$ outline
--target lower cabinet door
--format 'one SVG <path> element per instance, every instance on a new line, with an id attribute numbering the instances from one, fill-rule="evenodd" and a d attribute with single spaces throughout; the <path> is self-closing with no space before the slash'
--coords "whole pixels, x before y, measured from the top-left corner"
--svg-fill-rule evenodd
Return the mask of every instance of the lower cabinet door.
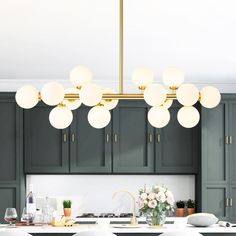
<path id="1" fill-rule="evenodd" d="M 111 173 L 111 123 L 103 129 L 97 129 L 91 126 L 88 121 L 87 117 L 88 113 L 91 108 L 87 107 L 81 107 L 74 112 L 74 117 L 73 122 L 70 128 L 70 172 L 73 173 Z"/>
<path id="2" fill-rule="evenodd" d="M 205 212 L 214 214 L 217 217 L 221 220 L 229 220 L 229 202 L 227 202 L 227 199 L 229 195 L 229 190 L 228 186 L 216 186 L 213 185 L 209 186 L 203 186 L 202 193 L 203 194 L 202 201 L 203 199 L 202 207 L 202 211 Z"/>
<path id="3" fill-rule="evenodd" d="M 113 173 L 154 173 L 154 130 L 149 123 L 147 119 L 148 110 L 149 108 L 145 102 L 129 101 L 120 101 L 118 106 L 113 112 Z"/>
<path id="4" fill-rule="evenodd" d="M 68 129 L 62 130 L 52 127 L 49 121 L 49 114 L 52 108 L 43 104 L 38 104 L 35 108 L 28 110 L 24 110 L 24 144 L 25 166 L 25 173 L 69 173 L 69 158 Z"/>
<path id="5" fill-rule="evenodd" d="M 236 223 L 236 185 L 234 184 L 235 185 L 231 185 L 230 188 L 230 192 L 229 196 L 230 196 L 229 202 L 230 208 L 230 222 L 235 223 Z"/>

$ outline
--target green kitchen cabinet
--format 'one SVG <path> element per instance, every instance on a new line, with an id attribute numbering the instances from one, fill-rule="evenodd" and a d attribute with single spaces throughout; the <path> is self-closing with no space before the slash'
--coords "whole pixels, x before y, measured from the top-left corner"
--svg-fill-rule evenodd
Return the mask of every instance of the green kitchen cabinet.
<path id="1" fill-rule="evenodd" d="M 154 173 L 154 128 L 148 123 L 147 116 L 149 108 L 144 101 L 120 101 L 118 106 L 113 112 L 113 173 Z"/>
<path id="2" fill-rule="evenodd" d="M 23 134 L 22 130 L 23 114 L 21 109 L 16 106 L 15 99 L 15 93 L 6 93 L 2 92 L 0 95 L 0 108 L 1 112 L 0 121 L 1 134 L 0 139 L 0 148 L 1 152 L 0 157 L 0 216 L 0 222 L 4 222 L 4 219 L 3 219 L 6 207 L 15 207 L 20 215 L 24 202 L 24 181 L 25 181 L 23 173 L 23 145 L 22 140 Z"/>
<path id="3" fill-rule="evenodd" d="M 69 173 L 69 145 L 68 141 L 69 135 L 69 129 L 62 130 L 56 129 L 52 127 L 49 121 L 49 114 L 52 108 L 42 103 L 41 103 L 32 109 L 24 110 L 24 145 L 25 167 L 25 173 Z"/>
<path id="4" fill-rule="evenodd" d="M 228 180 L 227 175 L 228 170 L 229 166 L 228 147 L 226 143 L 227 139 L 228 127 L 228 105 L 227 101 L 223 101 L 215 108 L 211 109 L 207 109 L 203 108 L 202 111 L 202 172 L 204 179 L 204 183 L 212 184 L 217 183 L 226 184 Z"/>
<path id="5" fill-rule="evenodd" d="M 195 174 L 197 171 L 197 161 L 199 150 L 198 141 L 199 126 L 193 129 L 186 129 L 180 126 L 176 118 L 179 105 L 174 104 L 170 109 L 171 115 L 171 121 L 167 126 L 159 130 L 153 128 L 148 122 L 147 115 L 150 108 L 144 101 L 138 101 L 122 100 L 115 109 L 111 111 L 111 120 L 108 126 L 102 129 L 96 129 L 91 126 L 87 119 L 88 112 L 91 108 L 83 106 L 73 112 L 73 121 L 70 127 L 64 130 L 59 130 L 52 127 L 49 122 L 49 113 L 52 108 L 42 103 L 38 104 L 35 108 L 28 110 L 24 110 L 24 142 L 25 172 L 34 174 L 39 173 L 51 174 L 56 173 L 75 173 L 79 174 L 88 173 L 92 174 L 101 173 L 129 173 L 141 174 L 145 173 L 156 174 Z"/>
<path id="6" fill-rule="evenodd" d="M 192 129 L 183 128 L 177 121 L 177 113 L 181 106 L 176 102 L 170 107 L 171 118 L 169 124 L 165 127 L 161 129 L 154 129 L 149 123 L 147 118 L 148 110 L 151 108 L 143 101 L 122 101 L 114 111 L 113 116 L 113 172 L 132 173 L 146 173 L 169 174 L 193 174 L 197 173 L 198 169 L 197 167 L 200 156 L 200 125 L 198 125 Z"/>
<path id="7" fill-rule="evenodd" d="M 235 125 L 236 117 L 236 98 L 235 96 L 235 100 L 230 100 L 229 103 L 229 128 L 228 135 L 229 160 L 229 170 L 228 174 L 229 178 L 229 183 L 230 193 L 228 197 L 229 199 L 230 219 L 232 222 L 236 223 L 236 123 Z"/>
<path id="8" fill-rule="evenodd" d="M 227 199 L 228 194 L 229 196 L 229 190 L 228 186 L 219 184 L 217 185 L 208 185 L 210 184 L 202 186 L 202 193 L 204 197 L 202 199 L 204 212 L 211 213 L 222 220 L 228 220 L 229 218 L 229 209 Z"/>
<path id="9" fill-rule="evenodd" d="M 111 172 L 111 143 L 109 139 L 111 134 L 111 124 L 104 129 L 95 129 L 90 126 L 87 119 L 87 114 L 90 108 L 86 107 L 81 107 L 73 113 L 73 121 L 70 128 L 62 130 L 56 129 L 50 125 L 49 118 L 49 112 L 53 108 L 41 103 L 34 108 L 29 110 L 24 110 L 24 133 L 25 167 L 25 172 L 34 174 L 39 173 L 51 174 L 56 173 L 60 174 L 73 173 L 104 173 Z"/>
<path id="10" fill-rule="evenodd" d="M 155 148 L 156 170 L 157 174 L 174 174 L 172 173 L 181 174 L 192 174 L 197 173 L 197 168 L 198 160 L 200 157 L 200 127 L 199 123 L 196 127 L 189 129 L 185 128 L 180 125 L 177 119 L 177 115 L 178 111 L 181 107 L 176 101 L 169 109 L 170 113 L 170 121 L 167 126 L 166 126 L 161 129 L 155 129 Z"/>
<path id="11" fill-rule="evenodd" d="M 236 144 L 234 141 L 236 134 L 235 122 L 236 118 L 236 95 L 226 94 L 228 95 L 223 95 L 221 103 L 216 108 L 210 109 L 202 109 L 202 159 L 201 170 L 202 194 L 201 198 L 202 204 L 202 211 L 206 211 L 209 210 L 209 206 L 213 205 L 218 200 L 225 209 L 222 208 L 217 212 L 220 219 L 231 221 L 236 223 L 236 206 L 235 208 L 236 193 L 235 189 L 236 183 L 236 176 L 235 172 L 236 164 L 236 157 L 235 153 L 236 149 Z M 215 192 L 215 196 L 211 193 Z"/>
<path id="12" fill-rule="evenodd" d="M 229 104 L 229 129 L 228 133 L 229 137 L 228 143 L 229 153 L 229 164 L 230 168 L 229 173 L 230 173 L 229 178 L 230 178 L 230 182 L 232 185 L 236 185 L 236 99 L 235 97 L 235 101 L 230 101 Z M 236 204 L 236 200 L 235 198 L 235 202 Z"/>
<path id="13" fill-rule="evenodd" d="M 87 117 L 88 112 L 92 108 L 88 107 L 82 106 L 74 112 L 74 119 L 70 127 L 70 173 L 111 173 L 112 167 L 111 156 L 112 154 L 111 149 L 112 145 L 111 134 L 111 123 L 103 129 L 97 129 L 92 127 L 89 123 Z"/>

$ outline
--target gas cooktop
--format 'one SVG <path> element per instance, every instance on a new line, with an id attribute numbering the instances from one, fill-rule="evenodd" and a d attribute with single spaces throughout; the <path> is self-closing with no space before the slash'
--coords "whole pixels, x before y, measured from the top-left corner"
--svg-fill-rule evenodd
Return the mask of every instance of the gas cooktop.
<path id="1" fill-rule="evenodd" d="M 76 217 L 79 218 L 130 218 L 134 215 L 131 213 L 121 213 L 118 215 L 117 215 L 113 213 L 103 213 L 99 214 L 91 213 L 84 213 L 81 215 Z M 136 217 L 138 217 L 137 215 Z"/>

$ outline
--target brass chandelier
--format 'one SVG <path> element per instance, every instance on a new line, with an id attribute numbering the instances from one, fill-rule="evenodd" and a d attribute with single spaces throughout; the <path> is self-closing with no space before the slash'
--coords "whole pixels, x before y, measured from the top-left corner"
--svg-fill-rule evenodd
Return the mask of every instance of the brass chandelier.
<path id="1" fill-rule="evenodd" d="M 200 115 L 198 111 L 193 105 L 199 101 L 205 108 L 212 108 L 217 106 L 221 100 L 221 96 L 219 92 L 215 87 L 209 86 L 204 87 L 199 91 L 194 84 L 184 83 L 184 73 L 176 67 L 172 66 L 168 67 L 163 73 L 163 82 L 168 88 L 167 90 L 163 85 L 153 83 L 154 75 L 152 71 L 145 67 L 139 67 L 133 72 L 132 79 L 133 83 L 138 87 L 141 93 L 123 93 L 123 30 L 123 0 L 120 0 L 120 14 L 119 57 L 119 93 L 115 93 L 112 89 L 103 89 L 92 81 L 92 73 L 86 66 L 79 65 L 72 70 L 70 74 L 70 80 L 74 87 L 65 90 L 59 82 L 49 82 L 44 85 L 40 93 L 34 86 L 26 85 L 18 89 L 15 96 L 17 104 L 24 109 L 29 109 L 35 107 L 40 100 L 50 106 L 56 106 L 51 111 L 49 115 L 49 120 L 52 126 L 58 129 L 63 129 L 68 127 L 71 123 L 73 119 L 73 115 L 72 110 L 78 109 L 81 104 L 92 107 L 88 114 L 88 120 L 91 126 L 95 128 L 103 128 L 109 124 L 111 117 L 110 110 L 115 108 L 119 100 L 145 100 L 147 104 L 152 106 L 148 113 L 148 119 L 151 125 L 157 128 L 161 128 L 167 125 L 170 119 L 170 114 L 169 109 L 173 101 L 177 99 L 182 106 L 179 110 L 177 116 L 179 123 L 186 128 L 191 128 L 197 125 L 200 119 Z"/>

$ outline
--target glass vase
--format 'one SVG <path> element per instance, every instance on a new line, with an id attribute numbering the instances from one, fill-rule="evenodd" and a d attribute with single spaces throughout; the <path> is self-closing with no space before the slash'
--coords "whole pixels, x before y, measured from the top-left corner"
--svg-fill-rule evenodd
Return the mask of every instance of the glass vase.
<path id="1" fill-rule="evenodd" d="M 155 211 L 150 213 L 146 216 L 146 222 L 147 222 L 149 226 L 156 227 L 162 227 L 164 225 L 166 217 L 166 213 L 164 211 L 160 212 Z"/>

